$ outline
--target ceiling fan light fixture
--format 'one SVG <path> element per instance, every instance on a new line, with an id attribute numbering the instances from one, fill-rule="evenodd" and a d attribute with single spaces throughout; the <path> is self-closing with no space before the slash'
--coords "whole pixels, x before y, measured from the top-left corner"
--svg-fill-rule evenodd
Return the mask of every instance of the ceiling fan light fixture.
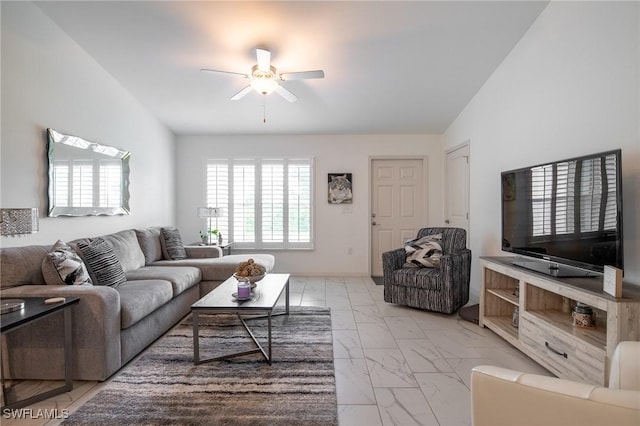
<path id="1" fill-rule="evenodd" d="M 253 90 L 262 95 L 268 95 L 274 91 L 286 100 L 290 102 L 294 102 L 299 98 L 279 83 L 280 81 L 293 80 L 316 79 L 324 78 L 324 72 L 321 70 L 290 72 L 291 73 L 278 74 L 276 69 L 270 62 L 271 54 L 268 50 L 257 48 L 256 53 L 258 63 L 251 68 L 251 73 L 247 74 L 202 68 L 201 71 L 216 73 L 232 74 L 245 78 L 250 79 L 250 84 L 245 87 L 230 98 L 234 101 L 241 99 Z"/>
<path id="2" fill-rule="evenodd" d="M 251 87 L 257 92 L 264 95 L 267 95 L 271 93 L 277 88 L 278 84 L 275 79 L 276 73 L 276 67 L 270 66 L 268 71 L 265 71 L 259 68 L 257 64 L 252 67 L 252 76 Z"/>
<path id="3" fill-rule="evenodd" d="M 267 95 L 273 92 L 277 88 L 278 84 L 276 81 L 271 78 L 260 77 L 254 78 L 251 82 L 251 87 L 257 92 L 264 95 Z"/>

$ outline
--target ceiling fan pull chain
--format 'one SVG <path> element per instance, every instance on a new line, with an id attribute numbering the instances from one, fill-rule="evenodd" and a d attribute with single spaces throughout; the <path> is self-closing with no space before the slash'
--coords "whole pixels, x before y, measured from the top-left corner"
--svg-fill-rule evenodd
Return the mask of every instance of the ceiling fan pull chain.
<path id="1" fill-rule="evenodd" d="M 263 94 L 263 123 L 266 123 L 266 94 Z"/>

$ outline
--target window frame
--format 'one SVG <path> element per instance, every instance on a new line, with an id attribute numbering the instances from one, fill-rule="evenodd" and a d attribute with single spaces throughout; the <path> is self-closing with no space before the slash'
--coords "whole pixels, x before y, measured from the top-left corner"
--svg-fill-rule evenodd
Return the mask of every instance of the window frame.
<path id="1" fill-rule="evenodd" d="M 218 158 L 208 158 L 205 162 L 205 168 L 204 203 L 209 207 L 221 207 L 223 211 L 217 226 L 214 218 L 212 222 L 212 227 L 218 227 L 223 234 L 223 240 L 232 242 L 235 249 L 287 250 L 313 250 L 315 238 L 314 203 L 314 157 L 303 158 L 299 157 L 291 158 L 275 157 L 253 158 Z M 283 198 L 282 241 L 276 242 L 263 242 L 263 168 L 264 164 L 282 164 L 283 190 Z M 236 241 L 234 233 L 234 203 L 235 166 L 248 165 L 253 165 L 254 187 L 253 205 L 254 219 L 254 242 Z M 302 242 L 296 241 L 289 241 L 289 218 L 291 213 L 289 174 L 290 167 L 296 165 L 307 165 L 309 172 L 308 204 L 302 204 L 302 206 L 308 205 L 309 229 L 309 241 Z M 215 178 L 209 175 L 211 165 L 226 166 L 226 194 L 221 196 L 220 191 L 212 197 L 214 189 L 210 187 L 210 180 Z M 208 205 L 217 203 L 216 198 L 224 198 L 226 195 L 227 205 Z"/>

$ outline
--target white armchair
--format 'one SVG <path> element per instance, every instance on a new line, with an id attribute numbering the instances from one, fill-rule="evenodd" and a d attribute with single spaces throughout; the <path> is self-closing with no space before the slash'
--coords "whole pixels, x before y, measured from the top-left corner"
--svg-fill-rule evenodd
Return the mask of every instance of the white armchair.
<path id="1" fill-rule="evenodd" d="M 474 426 L 523 425 L 556 425 L 560 426 L 575 425 L 585 426 L 590 425 L 608 426 L 621 425 L 640 425 L 640 342 L 620 342 L 615 350 L 611 364 L 608 387 L 585 384 L 557 378 L 525 373 L 492 366 L 479 366 L 472 369 L 471 378 L 472 422 Z"/>

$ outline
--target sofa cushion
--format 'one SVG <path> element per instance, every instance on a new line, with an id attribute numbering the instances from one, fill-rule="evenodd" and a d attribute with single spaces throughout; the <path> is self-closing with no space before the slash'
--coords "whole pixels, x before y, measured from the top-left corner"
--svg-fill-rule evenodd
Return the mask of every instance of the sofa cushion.
<path id="1" fill-rule="evenodd" d="M 173 290 L 170 282 L 162 280 L 132 280 L 118 286 L 116 289 L 120 295 L 121 317 L 121 329 L 125 329 L 130 327 L 170 301 L 173 296 Z"/>
<path id="2" fill-rule="evenodd" d="M 198 284 L 201 279 L 201 273 L 198 268 L 183 266 L 146 266 L 127 273 L 127 280 L 164 280 L 169 281 L 172 285 L 174 297 L 191 287 Z"/>
<path id="3" fill-rule="evenodd" d="M 273 255 L 267 254 L 252 254 L 248 255 L 231 255 L 218 258 L 203 258 L 193 259 L 189 258 L 181 260 L 166 260 L 154 262 L 151 266 L 191 266 L 199 268 L 202 274 L 202 281 L 223 281 L 232 276 L 239 263 L 246 261 L 249 257 L 253 258 L 255 262 L 265 267 L 267 272 L 272 271 L 275 264 L 275 259 Z"/>
<path id="4" fill-rule="evenodd" d="M 47 254 L 51 249 L 51 245 L 32 245 L 21 247 L 8 247 L 0 248 L 0 272 L 1 276 L 0 283 L 0 288 L 5 288 L 14 287 L 22 285 L 44 285 L 45 281 L 42 272 L 42 261 Z"/>
<path id="5" fill-rule="evenodd" d="M 407 242 L 404 247 L 407 255 L 404 267 L 408 267 L 421 268 L 425 267 L 430 268 L 437 268 L 440 264 L 440 259 L 443 253 L 441 243 L 442 234 L 437 234 L 435 235 L 428 235 L 424 237 Z"/>
<path id="6" fill-rule="evenodd" d="M 103 239 L 110 245 L 120 262 L 125 273 L 139 268 L 145 265 L 145 257 L 140 247 L 134 230 L 126 230 L 100 237 Z"/>
<path id="7" fill-rule="evenodd" d="M 43 258 L 42 265 L 42 273 L 47 285 L 93 285 L 87 269 L 81 257 L 68 245 L 59 239 L 53 246 L 51 251 Z"/>
<path id="8" fill-rule="evenodd" d="M 97 238 L 88 243 L 80 242 L 77 245 L 82 257 L 88 268 L 92 281 L 94 285 L 117 286 L 125 282 L 126 278 L 123 268 L 110 245 L 103 238 Z"/>
<path id="9" fill-rule="evenodd" d="M 161 227 L 148 227 L 150 228 L 136 229 L 135 231 L 140 247 L 144 254 L 145 258 L 145 264 L 149 264 L 155 261 L 163 259 L 162 249 L 160 240 L 161 238 Z"/>
<path id="10" fill-rule="evenodd" d="M 187 257 L 179 231 L 175 228 L 161 228 L 161 245 L 163 249 L 163 258 L 170 260 L 175 260 L 184 259 Z"/>

